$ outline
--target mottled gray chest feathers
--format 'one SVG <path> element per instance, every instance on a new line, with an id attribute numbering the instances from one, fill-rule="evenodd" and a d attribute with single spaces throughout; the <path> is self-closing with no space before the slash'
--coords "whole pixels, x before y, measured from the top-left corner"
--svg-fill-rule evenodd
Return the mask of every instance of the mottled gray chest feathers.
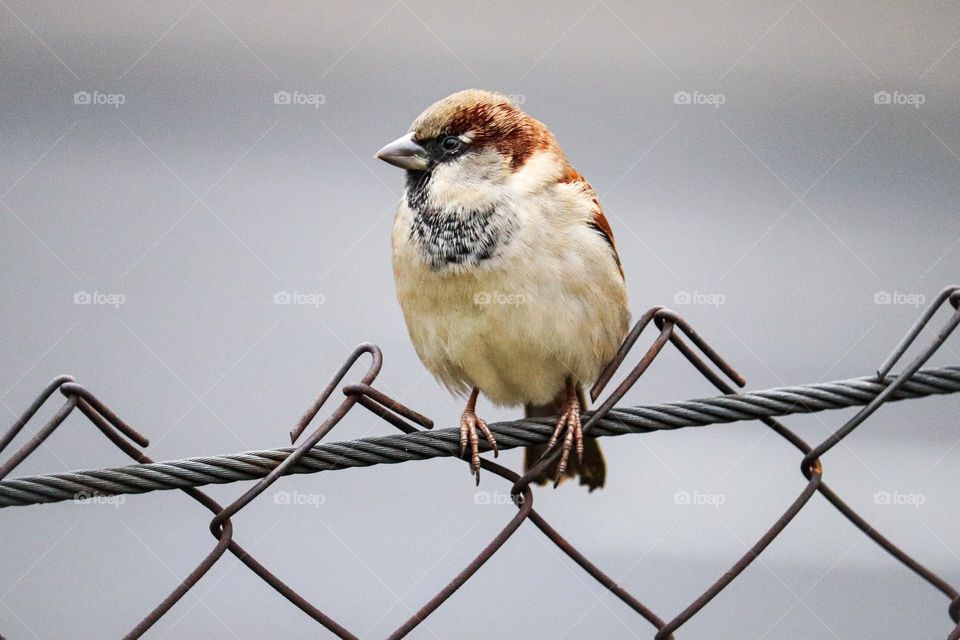
<path id="1" fill-rule="evenodd" d="M 426 208 L 417 197 L 407 199 L 414 213 L 409 236 L 424 260 L 432 269 L 440 269 L 450 265 L 472 266 L 494 257 L 509 240 L 515 229 L 515 221 L 499 214 L 494 207 L 471 211 L 451 212 Z"/>
<path id="2" fill-rule="evenodd" d="M 513 226 L 497 216 L 494 208 L 476 211 L 451 213 L 431 210 L 415 211 L 409 235 L 424 259 L 432 268 L 438 269 L 448 265 L 474 265 L 494 257 L 512 235 Z"/>

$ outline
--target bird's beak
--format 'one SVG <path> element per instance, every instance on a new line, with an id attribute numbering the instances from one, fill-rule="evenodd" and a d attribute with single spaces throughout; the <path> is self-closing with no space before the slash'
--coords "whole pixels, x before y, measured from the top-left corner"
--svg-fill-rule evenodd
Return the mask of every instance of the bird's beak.
<path id="1" fill-rule="evenodd" d="M 375 157 L 388 163 L 407 170 L 420 171 L 426 170 L 429 166 L 429 161 L 427 151 L 413 140 L 413 133 L 409 133 L 388 144 L 378 151 Z"/>

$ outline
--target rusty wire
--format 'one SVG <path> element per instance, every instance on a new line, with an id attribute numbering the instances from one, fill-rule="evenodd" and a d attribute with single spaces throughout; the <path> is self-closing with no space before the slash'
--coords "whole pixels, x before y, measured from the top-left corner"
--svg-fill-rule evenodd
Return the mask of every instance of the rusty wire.
<path id="1" fill-rule="evenodd" d="M 481 467 L 509 482 L 517 512 L 484 549 L 455 577 L 389 636 L 392 640 L 406 636 L 441 605 L 489 560 L 527 519 L 574 562 L 655 628 L 654 640 L 666 640 L 733 582 L 796 517 L 815 493 L 820 493 L 859 530 L 949 599 L 947 611 L 952 627 L 947 640 L 960 640 L 960 592 L 876 530 L 823 482 L 824 467 L 820 459 L 888 401 L 937 393 L 954 392 L 959 388 L 938 386 L 938 373 L 956 375 L 958 367 L 926 371 L 920 370 L 960 323 L 960 285 L 943 289 L 879 368 L 866 398 L 861 388 L 844 401 L 824 406 L 817 396 L 826 392 L 818 385 L 776 391 L 809 390 L 811 395 L 794 394 L 794 404 L 785 408 L 782 404 L 741 417 L 690 418 L 695 401 L 650 408 L 614 409 L 669 342 L 724 395 L 713 402 L 725 406 L 753 397 L 761 404 L 774 402 L 762 393 L 738 395 L 731 383 L 742 388 L 746 382 L 682 317 L 663 307 L 653 307 L 640 318 L 590 393 L 594 401 L 600 396 L 650 323 L 660 331 L 650 346 L 620 384 L 586 418 L 582 431 L 592 436 L 651 431 L 650 424 L 636 418 L 655 408 L 681 418 L 671 428 L 747 419 L 759 419 L 803 454 L 800 470 L 807 482 L 801 493 L 751 548 L 686 608 L 666 621 L 618 584 L 559 534 L 533 507 L 532 478 L 560 454 L 556 447 L 524 475 L 482 458 Z M 320 470 L 306 461 L 320 449 L 335 457 L 350 443 L 318 444 L 358 404 L 408 435 L 395 437 L 422 451 L 408 459 L 457 454 L 456 442 L 445 436 L 433 439 L 433 448 L 416 439 L 434 424 L 427 418 L 373 387 L 382 365 L 382 353 L 374 344 L 361 344 L 351 354 L 290 433 L 293 443 L 307 430 L 354 365 L 366 354 L 371 361 L 359 382 L 343 385 L 343 398 L 336 407 L 297 447 L 271 450 L 266 458 L 232 456 L 248 467 L 246 477 L 198 477 L 187 464 L 177 471 L 181 484 L 176 486 L 215 514 L 208 526 L 217 544 L 189 575 L 124 637 L 138 639 L 181 599 L 216 563 L 227 550 L 294 605 L 339 638 L 357 637 L 282 581 L 235 542 L 231 517 L 257 498 L 282 475 Z M 0 507 L 66 499 L 39 492 L 26 499 L 17 493 L 25 483 L 48 487 L 84 479 L 84 491 L 111 494 L 95 482 L 109 472 L 126 471 L 125 494 L 172 487 L 151 485 L 137 470 L 150 470 L 154 462 L 137 447 L 146 447 L 149 441 L 70 376 L 57 376 L 0 439 L 0 453 L 15 439 L 45 402 L 58 390 L 67 398 L 52 418 L 0 467 Z M 121 468 L 2 481 L 50 436 L 76 408 L 113 443 L 138 464 Z M 859 404 L 864 406 L 818 446 L 811 446 L 774 417 Z M 889 376 L 892 369 L 925 330 L 937 311 L 948 303 L 956 309 L 926 347 L 896 376 Z M 257 483 L 229 504 L 223 507 L 195 486 L 260 477 Z M 545 441 L 551 429 L 548 419 L 508 423 L 530 431 L 528 438 L 503 443 L 506 447 Z M 341 456 L 344 466 L 363 466 Z M 179 462 L 201 464 L 204 458 Z"/>

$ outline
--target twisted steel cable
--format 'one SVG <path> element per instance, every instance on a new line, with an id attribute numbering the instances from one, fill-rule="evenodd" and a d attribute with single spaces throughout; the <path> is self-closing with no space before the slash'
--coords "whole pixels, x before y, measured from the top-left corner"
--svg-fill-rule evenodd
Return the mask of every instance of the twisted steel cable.
<path id="1" fill-rule="evenodd" d="M 275 449 L 102 469 L 17 478 L 0 482 L 0 508 L 72 500 L 78 496 L 131 494 L 257 479 L 265 476 L 292 452 L 291 446 Z M 866 405 L 896 378 L 892 375 L 880 380 L 875 376 L 857 378 L 655 405 L 613 409 L 592 430 L 591 435 L 601 437 L 717 424 Z M 442 429 L 318 445 L 313 448 L 290 470 L 291 474 L 310 473 L 459 455 L 459 430 Z M 960 392 L 960 365 L 918 371 L 891 400 L 900 400 Z M 490 425 L 502 450 L 547 442 L 553 430 L 552 419 L 543 418 L 502 422 Z"/>

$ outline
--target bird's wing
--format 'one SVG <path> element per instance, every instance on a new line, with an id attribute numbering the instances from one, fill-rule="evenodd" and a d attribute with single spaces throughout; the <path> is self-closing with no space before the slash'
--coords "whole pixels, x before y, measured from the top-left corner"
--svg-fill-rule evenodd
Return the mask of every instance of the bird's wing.
<path id="1" fill-rule="evenodd" d="M 604 214 L 598 199 L 592 187 L 582 174 L 568 164 L 563 177 L 562 182 L 578 185 L 587 196 L 591 198 L 593 205 L 593 218 L 589 222 L 590 227 L 607 242 L 622 277 L 624 273 L 618 253 L 616 249 L 612 228 Z"/>

